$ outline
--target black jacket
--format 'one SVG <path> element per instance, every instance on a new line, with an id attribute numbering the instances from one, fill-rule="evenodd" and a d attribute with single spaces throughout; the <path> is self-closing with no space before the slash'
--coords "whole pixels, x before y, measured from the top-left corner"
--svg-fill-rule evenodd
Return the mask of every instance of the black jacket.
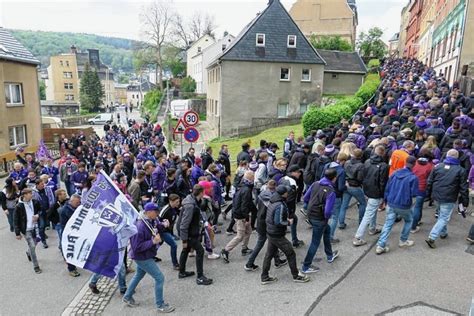
<path id="1" fill-rule="evenodd" d="M 300 169 L 304 169 L 306 166 L 307 160 L 307 156 L 304 151 L 303 149 L 299 148 L 298 147 L 292 156 L 289 164 L 287 165 L 290 167 L 294 165 L 297 165 Z"/>
<path id="2" fill-rule="evenodd" d="M 463 204 L 464 207 L 468 207 L 469 203 L 469 194 L 467 178 L 467 171 L 458 164 L 453 164 L 449 163 L 449 156 L 445 162 L 437 165 L 432 171 L 427 181 L 427 194 L 433 198 L 436 201 L 440 203 L 456 203 L 459 195 L 459 203 Z"/>
<path id="3" fill-rule="evenodd" d="M 27 224 L 27 218 L 26 211 L 24 203 L 20 200 L 20 201 L 17 205 L 14 214 L 14 222 L 15 232 L 16 236 L 20 236 L 20 232 L 22 234 L 26 234 Z M 34 211 L 34 215 L 38 215 L 41 211 L 41 207 L 38 201 L 34 200 L 32 200 Z"/>
<path id="4" fill-rule="evenodd" d="M 363 165 L 364 170 L 363 189 L 366 196 L 370 198 L 377 199 L 383 198 L 386 184 L 387 184 L 389 167 L 382 157 L 377 155 L 372 155 Z"/>
<path id="5" fill-rule="evenodd" d="M 241 151 L 237 156 L 237 164 L 238 166 L 240 162 L 244 160 L 250 163 L 251 160 L 250 155 L 248 152 L 249 151 Z"/>
<path id="6" fill-rule="evenodd" d="M 257 212 L 256 206 L 253 201 L 253 197 L 252 193 L 253 189 L 253 184 L 249 184 L 242 180 L 240 188 L 234 196 L 233 198 L 232 209 L 233 219 L 244 219 L 249 220 L 251 213 Z"/>
<path id="7" fill-rule="evenodd" d="M 213 158 L 210 154 L 206 152 L 207 153 L 205 153 L 201 155 L 202 163 L 202 169 L 205 170 L 207 169 L 210 164 L 214 163 L 214 159 Z"/>
<path id="8" fill-rule="evenodd" d="M 266 229 L 268 236 L 276 238 L 281 238 L 285 236 L 288 223 L 288 214 L 289 212 L 285 202 L 282 196 L 275 192 L 270 199 L 270 203 L 267 210 L 266 219 L 266 223 L 267 227 Z"/>
<path id="9" fill-rule="evenodd" d="M 201 235 L 201 209 L 198 203 L 193 195 L 189 194 L 182 202 L 182 208 L 177 224 L 178 229 L 181 240 L 185 241 L 193 239 L 198 239 Z"/>
<path id="10" fill-rule="evenodd" d="M 257 207 L 258 211 L 257 216 L 257 225 L 256 229 L 259 235 L 266 236 L 266 216 L 268 207 L 270 203 L 270 200 L 273 194 L 274 193 L 268 190 L 263 190 L 260 194 L 257 199 Z"/>
<path id="11" fill-rule="evenodd" d="M 362 184 L 364 177 L 364 164 L 360 161 L 362 160 L 352 158 L 352 159 L 347 162 L 344 164 L 344 168 L 346 175 L 346 180 L 350 187 L 360 187 Z"/>
<path id="12" fill-rule="evenodd" d="M 230 161 L 229 154 L 226 153 L 222 151 L 219 154 L 220 159 L 222 159 L 224 168 L 226 174 L 229 175 L 231 174 L 231 166 Z"/>
<path id="13" fill-rule="evenodd" d="M 65 205 L 65 202 L 66 204 L 68 200 L 62 201 L 64 202 L 56 201 L 48 210 L 46 216 L 46 218 L 50 221 L 55 225 L 61 222 L 60 221 L 59 209 Z"/>

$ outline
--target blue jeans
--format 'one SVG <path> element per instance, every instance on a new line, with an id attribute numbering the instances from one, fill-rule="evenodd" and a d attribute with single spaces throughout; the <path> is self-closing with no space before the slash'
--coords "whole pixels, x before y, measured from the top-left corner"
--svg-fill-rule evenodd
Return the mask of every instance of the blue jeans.
<path id="1" fill-rule="evenodd" d="M 58 223 L 54 225 L 54 229 L 56 230 L 58 237 L 58 247 L 61 251 L 62 247 L 62 235 L 63 229 L 62 225 L 58 222 Z"/>
<path id="2" fill-rule="evenodd" d="M 419 195 L 417 195 L 415 203 L 412 209 L 413 215 L 413 217 L 412 230 L 416 229 L 416 228 L 422 217 L 422 212 L 425 196 L 425 192 L 419 192 Z"/>
<path id="3" fill-rule="evenodd" d="M 173 235 L 172 234 L 168 232 L 165 232 L 160 234 L 162 240 L 170 246 L 171 258 L 173 266 L 177 266 L 178 265 L 177 252 L 177 245 Z"/>
<path id="4" fill-rule="evenodd" d="M 125 275 L 126 277 L 126 272 L 125 265 L 122 265 L 119 271 L 118 275 L 118 279 L 119 287 L 120 291 L 124 291 L 127 289 L 126 284 L 126 280 Z M 95 286 L 98 284 L 97 283 L 102 276 L 101 274 L 96 273 L 94 274 L 93 274 L 90 280 L 90 284 Z"/>
<path id="5" fill-rule="evenodd" d="M 364 215 L 356 233 L 355 238 L 361 239 L 363 237 L 368 225 L 370 230 L 375 230 L 376 226 L 377 210 L 379 206 L 383 201 L 383 199 L 382 198 L 378 199 L 369 198 L 368 200 L 366 209 Z"/>
<path id="6" fill-rule="evenodd" d="M 40 214 L 39 217 L 38 225 L 39 229 L 39 234 L 42 242 L 45 243 L 46 243 L 46 233 L 45 235 L 46 221 L 45 216 L 44 214 Z"/>
<path id="7" fill-rule="evenodd" d="M 147 273 L 155 280 L 155 302 L 157 307 L 161 307 L 164 303 L 163 294 L 164 276 L 160 270 L 157 263 L 152 259 L 148 259 L 146 260 L 135 260 L 137 267 L 135 274 L 131 280 L 130 285 L 124 295 L 124 299 L 130 300 L 135 292 L 136 287 L 143 278 Z"/>
<path id="8" fill-rule="evenodd" d="M 12 209 L 8 209 L 8 214 L 7 216 L 6 214 L 7 218 L 9 224 L 9 227 L 11 232 L 14 232 L 14 221 L 13 219 L 15 210 L 14 208 Z"/>
<path id="9" fill-rule="evenodd" d="M 293 245 L 294 243 L 298 242 L 297 234 L 297 230 L 298 218 L 296 214 L 294 214 L 293 217 L 293 222 L 290 227 L 291 234 L 292 240 Z"/>
<path id="10" fill-rule="evenodd" d="M 363 190 L 361 187 L 355 187 L 347 186 L 347 190 L 343 193 L 341 209 L 339 215 L 339 224 L 340 226 L 345 224 L 345 219 L 346 213 L 350 203 L 350 199 L 351 200 L 353 196 L 359 204 L 359 224 L 362 220 L 367 204 Z"/>
<path id="11" fill-rule="evenodd" d="M 309 247 L 305 258 L 303 264 L 303 269 L 308 268 L 312 263 L 314 257 L 319 247 L 322 238 L 323 238 L 324 248 L 327 258 L 331 258 L 333 254 L 331 245 L 330 240 L 330 226 L 325 221 L 310 219 L 309 220 L 312 226 L 312 236 L 311 243 Z"/>
<path id="12" fill-rule="evenodd" d="M 404 219 L 404 225 L 402 229 L 401 234 L 400 241 L 404 242 L 404 241 L 408 240 L 409 235 L 413 218 L 411 209 L 404 209 L 394 208 L 387 205 L 386 210 L 386 214 L 387 212 L 385 223 L 378 241 L 377 244 L 381 247 L 385 247 L 387 241 L 390 235 L 393 226 L 395 222 L 396 217 L 399 216 Z"/>
<path id="13" fill-rule="evenodd" d="M 341 207 L 342 199 L 343 198 L 336 198 L 335 200 L 334 207 L 333 207 L 331 219 L 329 224 L 330 228 L 330 238 L 333 239 L 335 234 L 335 231 L 337 227 L 337 224 Z"/>
<path id="14" fill-rule="evenodd" d="M 455 203 L 440 203 L 439 206 L 439 216 L 436 223 L 432 229 L 429 235 L 429 239 L 435 240 L 440 236 L 447 235 L 447 225 L 449 221 L 455 205 Z"/>

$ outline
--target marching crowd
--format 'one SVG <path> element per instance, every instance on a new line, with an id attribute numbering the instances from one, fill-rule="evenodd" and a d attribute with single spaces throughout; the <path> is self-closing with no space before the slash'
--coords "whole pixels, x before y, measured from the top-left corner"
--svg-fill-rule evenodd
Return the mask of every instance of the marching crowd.
<path id="1" fill-rule="evenodd" d="M 41 273 L 35 250 L 37 243 L 48 249 L 47 230 L 55 229 L 60 241 L 63 229 L 100 171 L 104 170 L 143 216 L 137 223 L 138 233 L 130 239 L 129 249 L 118 277 L 123 300 L 129 306 L 137 305 L 133 296 L 135 288 L 147 273 L 155 280 L 155 300 L 159 312 L 171 312 L 175 308 L 165 303 L 163 295 L 164 277 L 158 265 L 157 249 L 165 242 L 169 247 L 172 264 L 180 279 L 195 276 L 198 285 L 210 285 L 214 281 L 204 275 L 204 257 L 229 263 L 239 244 L 241 256 L 249 256 L 244 269 L 251 272 L 260 268 L 254 262 L 267 243 L 261 270 L 261 284 L 268 284 L 278 280 L 269 273 L 273 262 L 275 269 L 288 265 L 295 282 L 309 282 L 308 275 L 320 269 L 312 263 L 322 238 L 327 262 L 332 263 L 340 254 L 333 248 L 339 241 L 336 231 L 346 229 L 346 215 L 352 198 L 357 202 L 359 226 L 354 230 L 353 247 L 365 245 L 365 235 L 379 235 L 375 251 L 377 255 L 389 252 L 388 241 L 390 233 L 396 222 L 403 220 L 398 246 L 402 248 L 414 246 L 409 234 L 419 233 L 423 216 L 437 216 L 436 224 L 427 233 L 426 246 L 432 249 L 438 247 L 438 239 L 448 238 L 448 224 L 453 212 L 466 216 L 470 198 L 469 191 L 474 189 L 474 156 L 472 150 L 474 126 L 474 95 L 464 97 L 456 85 L 450 87 L 443 76 L 415 60 L 407 59 L 387 60 L 380 71 L 382 81 L 372 104 L 358 110 L 351 120 L 342 119 L 340 124 L 311 132 L 309 136 L 296 139 L 293 132 L 284 140 L 281 153 L 278 144 L 262 140 L 256 149 L 245 142 L 235 160 L 231 159 L 226 144 L 215 154 L 210 146 L 198 156 L 192 148 L 182 157 L 167 151 L 160 125 L 146 122 L 142 124 L 129 120 L 128 128 L 118 125 L 104 125 L 105 137 L 86 136 L 82 132 L 69 138 L 62 136 L 59 142 L 61 157 L 57 164 L 47 154 L 34 156 L 17 151 L 18 160 L 6 181 L 5 188 L 0 193 L 0 203 L 8 220 L 10 231 L 27 242 L 27 260 L 32 261 L 35 273 Z M 312 227 L 312 236 L 302 266 L 298 267 L 295 248 L 303 247 L 306 243 L 298 238 L 298 230 L 305 222 Z M 215 251 L 215 235 L 222 233 L 234 236 L 220 251 Z M 127 288 L 125 274 L 134 271 L 127 263 L 127 256 L 136 262 L 136 270 Z M 101 275 L 95 274 L 88 285 L 93 293 L 98 294 L 97 282 Z M 423 215 L 424 204 L 436 205 L 436 214 Z M 187 258 L 195 255 L 196 273 L 187 269 Z M 385 210 L 385 223 L 382 228 L 376 225 L 377 214 Z M 67 264 L 69 274 L 74 277 L 81 275 L 74 265 Z M 467 236 L 468 243 L 474 243 L 474 224 Z M 249 240 L 254 230 L 257 236 L 255 245 L 251 247 Z M 183 247 L 178 257 L 178 240 Z M 222 232 L 222 220 L 229 221 Z"/>

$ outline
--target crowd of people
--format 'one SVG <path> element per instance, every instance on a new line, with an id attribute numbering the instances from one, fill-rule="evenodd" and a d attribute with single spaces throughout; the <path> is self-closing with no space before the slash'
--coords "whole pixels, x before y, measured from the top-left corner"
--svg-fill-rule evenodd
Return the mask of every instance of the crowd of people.
<path id="1" fill-rule="evenodd" d="M 35 273 L 42 273 L 34 247 L 40 243 L 48 249 L 47 230 L 55 229 L 60 241 L 63 229 L 100 171 L 104 170 L 143 216 L 137 223 L 138 233 L 132 237 L 123 267 L 118 276 L 123 302 L 130 306 L 137 305 L 133 295 L 140 281 L 148 273 L 155 281 L 155 300 L 159 312 L 171 312 L 175 308 L 165 303 L 163 294 L 164 276 L 158 265 L 157 249 L 165 242 L 169 247 L 171 262 L 180 279 L 195 276 L 197 285 L 211 285 L 214 281 L 204 275 L 204 258 L 230 263 L 232 254 L 239 245 L 241 256 L 249 256 L 244 269 L 250 272 L 260 269 L 254 262 L 267 243 L 261 271 L 261 284 L 269 284 L 278 280 L 269 273 L 273 264 L 276 269 L 288 264 L 294 281 L 301 283 L 310 281 L 308 274 L 319 271 L 313 260 L 322 239 L 327 262 L 333 263 L 341 253 L 333 248 L 339 241 L 336 231 L 347 229 L 346 216 L 352 198 L 357 202 L 358 227 L 354 227 L 353 247 L 367 244 L 364 235 L 379 235 L 375 252 L 381 254 L 389 252 L 388 239 L 395 222 L 404 221 L 398 244 L 399 248 L 412 247 L 415 243 L 408 237 L 420 231 L 423 216 L 437 216 L 436 224 L 427 232 L 426 247 L 437 248 L 438 240 L 448 238 L 448 224 L 454 211 L 466 217 L 470 197 L 469 189 L 474 190 L 474 156 L 472 150 L 474 126 L 474 95 L 464 97 L 456 85 L 450 87 L 444 76 L 412 59 L 386 60 L 380 71 L 382 81 L 372 104 L 358 110 L 351 120 L 342 119 L 340 124 L 311 132 L 306 138 L 298 138 L 292 133 L 283 141 L 281 153 L 278 144 L 262 140 L 256 149 L 245 143 L 234 161 L 224 144 L 216 155 L 209 146 L 198 156 L 192 147 L 182 158 L 166 149 L 160 124 L 129 122 L 128 127 L 104 125 L 105 137 L 79 135 L 60 139 L 61 157 L 57 164 L 49 157 L 37 157 L 17 151 L 18 160 L 6 181 L 5 189 L 0 193 L 1 205 L 7 217 L 10 231 L 27 242 L 27 259 L 32 262 Z M 295 248 L 304 247 L 305 242 L 298 238 L 298 230 L 305 222 L 312 227 L 312 236 L 302 266 L 298 267 Z M 224 233 L 234 236 L 220 251 L 215 251 L 215 235 L 220 234 L 224 219 L 228 223 Z M 128 264 L 127 256 L 136 262 L 136 270 L 127 288 L 125 274 L 134 271 Z M 94 274 L 89 284 L 91 291 L 98 295 L 97 282 L 101 275 Z M 423 215 L 423 207 L 435 203 L 437 214 Z M 195 255 L 196 273 L 187 269 L 187 258 Z M 385 210 L 385 225 L 377 228 L 376 215 Z M 77 277 L 81 273 L 72 265 L 66 264 L 71 277 Z M 250 236 L 256 230 L 256 244 L 251 248 Z M 466 239 L 474 243 L 474 225 Z M 178 257 L 178 240 L 183 249 Z"/>

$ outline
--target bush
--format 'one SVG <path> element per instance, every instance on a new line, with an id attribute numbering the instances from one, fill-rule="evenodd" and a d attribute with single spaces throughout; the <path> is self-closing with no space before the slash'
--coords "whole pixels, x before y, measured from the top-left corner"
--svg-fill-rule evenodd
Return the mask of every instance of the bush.
<path id="1" fill-rule="evenodd" d="M 181 91 L 184 92 L 194 92 L 196 89 L 196 83 L 194 79 L 189 76 L 184 78 L 183 78 L 181 82 Z"/>
<path id="2" fill-rule="evenodd" d="M 375 74 L 369 74 L 366 78 L 364 84 L 359 89 L 354 96 L 343 98 L 333 105 L 325 107 L 318 107 L 313 104 L 307 112 L 303 115 L 302 122 L 305 136 L 307 136 L 311 131 L 325 128 L 329 126 L 339 123 L 342 118 L 350 119 L 357 110 L 372 98 L 378 88 L 380 81 L 379 76 Z"/>
<path id="3" fill-rule="evenodd" d="M 380 65 L 380 60 L 378 59 L 372 59 L 368 62 L 367 67 L 370 73 L 378 73 L 378 72 Z"/>

